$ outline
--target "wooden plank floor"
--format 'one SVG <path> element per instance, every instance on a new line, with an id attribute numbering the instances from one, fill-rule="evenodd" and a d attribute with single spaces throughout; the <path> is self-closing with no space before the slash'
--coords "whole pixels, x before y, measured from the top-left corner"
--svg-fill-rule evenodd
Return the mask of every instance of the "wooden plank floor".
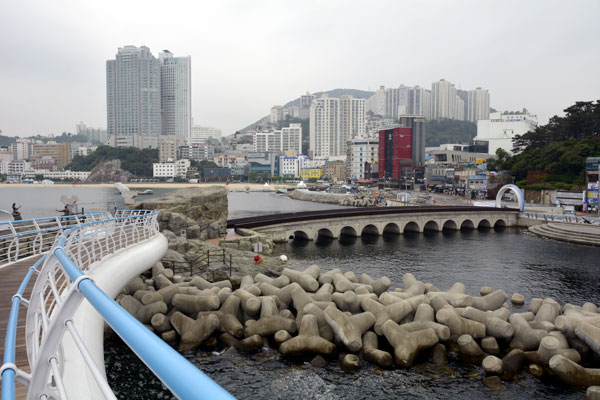
<path id="1" fill-rule="evenodd" d="M 30 266 L 34 264 L 40 256 L 34 256 L 2 268 L 0 268 L 0 363 L 2 362 L 4 354 L 4 345 L 9 316 L 12 303 L 11 299 L 18 289 Z M 25 322 L 27 311 L 27 307 L 21 306 L 19 311 L 19 315 L 17 331 L 15 365 L 26 372 L 30 372 L 26 351 L 25 334 Z M 16 387 L 17 399 L 26 399 L 27 387 L 17 382 Z M 32 275 L 23 297 L 29 299 L 31 291 L 35 282 L 36 275 Z"/>

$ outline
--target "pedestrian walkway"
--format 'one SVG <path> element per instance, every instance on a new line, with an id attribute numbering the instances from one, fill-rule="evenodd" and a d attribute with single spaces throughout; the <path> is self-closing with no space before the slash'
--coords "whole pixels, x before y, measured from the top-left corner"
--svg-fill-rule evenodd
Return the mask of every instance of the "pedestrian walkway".
<path id="1" fill-rule="evenodd" d="M 529 231 L 543 237 L 573 243 L 588 245 L 600 246 L 600 226 L 596 225 L 590 225 L 554 222 L 550 222 L 539 225 L 529 226 Z"/>
<path id="2" fill-rule="evenodd" d="M 4 344 L 11 306 L 11 299 L 18 289 L 29 269 L 42 255 L 37 255 L 19 261 L 0 268 L 0 344 L 0 359 L 4 358 Z M 16 341 L 16 355 L 15 360 L 17 365 L 23 370 L 29 373 L 30 371 L 27 356 L 25 334 L 25 329 L 27 310 L 25 307 L 21 307 L 18 319 Z M 27 391 L 27 387 L 17 382 L 16 387 L 16 391 L 17 399 L 26 399 Z M 29 300 L 35 279 L 31 279 L 25 290 L 23 297 Z"/>

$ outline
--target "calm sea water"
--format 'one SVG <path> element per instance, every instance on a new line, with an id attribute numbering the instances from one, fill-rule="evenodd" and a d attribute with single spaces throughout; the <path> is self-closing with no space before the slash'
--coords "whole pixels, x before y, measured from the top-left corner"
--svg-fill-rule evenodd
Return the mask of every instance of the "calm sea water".
<path id="1" fill-rule="evenodd" d="M 326 269 L 338 267 L 359 274 L 365 272 L 374 277 L 387 276 L 399 287 L 403 273 L 412 272 L 420 280 L 431 282 L 444 289 L 459 281 L 466 284 L 470 294 L 477 294 L 481 285 L 504 289 L 510 297 L 515 291 L 525 295 L 528 300 L 534 297 L 552 297 L 562 304 L 568 302 L 580 304 L 588 300 L 600 305 L 600 249 L 542 239 L 519 230 L 518 229 L 397 235 L 308 242 L 292 242 L 277 246 L 276 253 L 289 255 L 289 267 L 301 269 L 315 263 Z M 542 382 L 524 373 L 518 381 L 506 383 L 503 391 L 489 390 L 482 385 L 483 371 L 478 367 L 463 363 L 452 355 L 447 367 L 436 367 L 423 362 L 408 370 L 381 370 L 363 361 L 359 371 L 351 374 L 343 373 L 334 359 L 324 368 L 313 368 L 309 363 L 311 357 L 291 360 L 282 359 L 276 350 L 265 348 L 256 355 L 223 354 L 223 349 L 219 347 L 186 352 L 185 356 L 239 399 L 388 399 L 397 398 L 420 399 L 470 399 L 491 398 L 580 399 L 585 396 L 584 391 L 571 388 L 558 382 Z M 170 393 L 129 349 L 120 343 L 110 343 L 105 350 L 107 375 L 119 398 L 130 399 L 173 398 Z M 296 201 L 270 193 L 229 193 L 230 218 L 285 212 L 332 208 L 330 205 Z M 17 198 L 33 212 L 49 212 L 63 193 L 27 188 L 9 194 Z M 83 199 L 117 199 L 113 189 L 77 189 L 72 190 Z M 5 201 L 5 193 L 0 188 L 1 207 L 10 207 L 11 200 Z"/>

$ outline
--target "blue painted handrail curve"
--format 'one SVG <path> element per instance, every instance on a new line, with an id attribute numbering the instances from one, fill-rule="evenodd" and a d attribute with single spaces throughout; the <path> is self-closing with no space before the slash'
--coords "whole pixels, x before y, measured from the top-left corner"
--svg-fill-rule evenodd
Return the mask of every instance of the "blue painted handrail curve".
<path id="1" fill-rule="evenodd" d="M 132 220 L 135 225 L 135 219 L 158 213 L 157 211 L 141 212 L 136 215 L 127 215 L 86 223 L 72 227 L 61 235 L 51 251 L 73 282 L 80 278 L 77 288 L 80 292 L 98 312 L 111 327 L 148 367 L 172 392 L 176 396 L 181 399 L 234 399 L 234 397 L 148 329 L 118 304 L 95 284 L 89 277 L 85 276 L 75 263 L 68 257 L 63 248 L 67 240 L 67 236 L 82 228 L 105 223 Z M 21 297 L 31 277 L 46 256 L 45 254 L 30 270 L 21 284 L 17 293 L 13 298 L 5 345 L 4 362 L 2 374 L 2 400 L 15 399 L 15 349 L 18 312 Z"/>

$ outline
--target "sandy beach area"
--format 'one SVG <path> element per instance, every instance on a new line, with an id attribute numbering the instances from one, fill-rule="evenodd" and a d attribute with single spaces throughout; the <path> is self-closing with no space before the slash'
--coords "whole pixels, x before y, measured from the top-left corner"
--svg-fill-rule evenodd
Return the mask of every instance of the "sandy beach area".
<path id="1" fill-rule="evenodd" d="M 265 188 L 264 184 L 248 183 L 230 183 L 228 186 L 223 183 L 154 183 L 130 183 L 124 184 L 131 189 L 177 189 L 193 187 L 214 186 L 226 186 L 229 191 L 243 191 L 247 187 L 251 190 L 264 190 Z M 0 189 L 21 188 L 43 188 L 54 189 L 79 187 L 86 188 L 113 188 L 114 184 L 107 183 L 103 184 L 71 184 L 57 183 L 53 185 L 31 184 L 0 184 Z M 284 184 L 282 185 L 272 184 L 269 187 L 270 191 L 274 191 L 278 188 L 295 188 L 295 185 L 290 185 Z"/>

